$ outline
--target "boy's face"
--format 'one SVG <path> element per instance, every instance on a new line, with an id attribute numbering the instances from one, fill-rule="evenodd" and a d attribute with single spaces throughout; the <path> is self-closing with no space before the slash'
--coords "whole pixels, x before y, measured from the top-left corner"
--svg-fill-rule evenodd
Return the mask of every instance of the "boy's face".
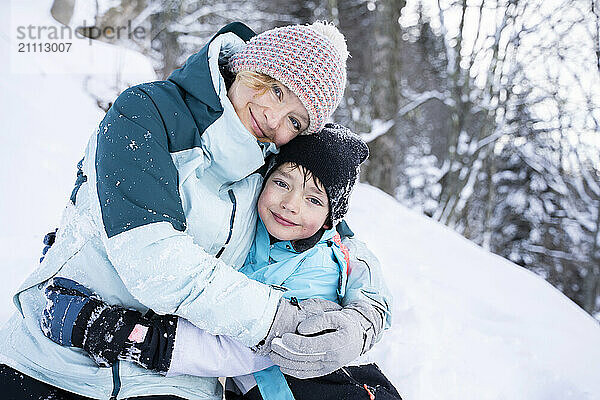
<path id="1" fill-rule="evenodd" d="M 317 185 L 312 178 L 306 179 L 302 169 L 294 167 L 289 163 L 284 163 L 275 170 L 267 179 L 258 201 L 258 212 L 267 230 L 271 235 L 279 240 L 297 240 L 311 237 L 324 225 L 329 213 L 329 204 L 328 197 L 321 183 Z"/>

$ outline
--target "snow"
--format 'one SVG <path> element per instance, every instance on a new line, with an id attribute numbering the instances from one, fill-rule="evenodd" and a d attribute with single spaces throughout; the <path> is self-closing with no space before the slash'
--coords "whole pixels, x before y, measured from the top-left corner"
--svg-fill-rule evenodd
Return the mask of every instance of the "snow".
<path id="1" fill-rule="evenodd" d="M 29 25 L 52 26 L 58 24 L 49 17 L 50 1 L 0 1 L 0 105 L 2 145 L 0 149 L 0 225 L 0 262 L 5 272 L 0 287 L 0 302 L 5 306 L 0 309 L 0 322 L 4 322 L 14 310 L 11 299 L 12 293 L 35 267 L 43 246 L 42 240 L 46 232 L 54 230 L 73 187 L 76 176 L 76 164 L 82 157 L 88 138 L 103 117 L 103 112 L 96 106 L 96 101 L 85 92 L 84 85 L 92 80 L 105 87 L 113 86 L 117 76 L 129 85 L 155 79 L 154 72 L 146 59 L 139 54 L 102 43 L 88 44 L 87 40 L 73 38 L 75 54 L 22 54 L 16 52 L 16 27 Z"/>
<path id="2" fill-rule="evenodd" d="M 402 394 L 411 399 L 600 399 L 600 328 L 595 320 L 540 277 L 470 242 L 446 227 L 406 209 L 378 189 L 360 184 L 352 198 L 348 220 L 353 230 L 359 233 L 381 260 L 388 283 L 394 295 L 393 327 L 373 350 L 374 356 Z"/>
<path id="3" fill-rule="evenodd" d="M 525 399 L 529 400 L 600 399 L 600 327 L 591 317 L 541 278 L 473 244 L 444 226 L 406 209 L 378 189 L 360 183 L 353 193 L 348 223 L 379 257 L 394 297 L 393 326 L 371 353 L 405 399 L 430 400 L 447 399 Z M 0 288 L 0 323 L 4 323 L 15 310 L 11 300 L 12 293 L 36 266 L 43 246 L 42 239 L 45 233 L 55 228 L 74 184 L 77 161 L 81 158 L 86 141 L 103 116 L 95 101 L 84 92 L 83 85 L 89 74 L 97 81 L 112 82 L 114 65 L 121 65 L 121 77 L 129 75 L 130 84 L 154 79 L 147 61 L 131 52 L 96 42 L 91 48 L 95 57 L 62 60 L 60 75 L 52 65 L 36 62 L 36 69 L 16 74 L 5 61 L 0 66 L 0 108 L 2 112 L 2 145 L 0 149 L 0 227 L 0 260 L 4 272 Z M 17 16 L 46 14 L 51 2 L 45 1 L 46 9 L 32 7 L 30 2 L 0 4 L 0 20 L 6 28 Z M 0 56 L 7 61 L 10 46 L 6 38 L 14 33 L 2 30 L 0 34 Z M 88 62 L 100 60 L 109 69 L 99 72 L 97 64 L 87 76 L 80 73 Z M 138 60 L 134 63 L 121 63 L 123 59 Z"/>
<path id="4" fill-rule="evenodd" d="M 367 143 L 372 141 L 378 137 L 386 133 L 394 126 L 395 122 L 394 120 L 383 121 L 378 119 L 374 119 L 372 123 L 371 131 L 367 133 L 363 133 L 359 136 Z"/>

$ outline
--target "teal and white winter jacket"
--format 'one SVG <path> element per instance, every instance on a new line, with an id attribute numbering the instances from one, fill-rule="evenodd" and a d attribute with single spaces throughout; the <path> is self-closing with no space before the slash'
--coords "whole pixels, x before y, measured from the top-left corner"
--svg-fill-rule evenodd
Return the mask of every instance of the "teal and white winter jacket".
<path id="1" fill-rule="evenodd" d="M 220 399 L 222 391 L 217 379 L 186 376 L 165 377 L 137 367 L 130 363 L 118 363 L 112 368 L 99 368 L 82 350 L 58 346 L 45 337 L 40 330 L 39 321 L 45 302 L 43 291 L 45 282 L 54 275 L 71 278 L 91 288 L 108 302 L 144 311 L 148 308 L 162 314 L 176 314 L 211 333 L 230 336 L 249 346 L 257 343 L 266 335 L 282 292 L 250 279 L 235 269 L 241 267 L 251 246 L 256 219 L 256 203 L 263 177 L 253 172 L 263 165 L 265 156 L 274 151 L 274 146 L 263 148 L 243 126 L 227 97 L 225 83 L 219 71 L 218 61 L 221 50 L 247 41 L 255 33 L 238 22 L 224 28 L 202 50 L 191 57 L 165 81 L 143 84 L 126 90 L 116 100 L 88 144 L 70 204 L 65 209 L 56 240 L 38 269 L 23 284 L 14 298 L 18 310 L 0 332 L 0 361 L 34 378 L 87 397 L 100 398 L 169 394 L 192 399 Z M 387 310 L 387 297 L 377 286 L 378 280 L 361 273 L 356 273 L 356 292 Z"/>

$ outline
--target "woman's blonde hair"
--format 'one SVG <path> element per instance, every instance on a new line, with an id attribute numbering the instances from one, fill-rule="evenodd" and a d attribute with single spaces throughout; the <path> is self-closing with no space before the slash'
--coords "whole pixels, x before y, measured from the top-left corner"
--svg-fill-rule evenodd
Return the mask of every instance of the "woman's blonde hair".
<path id="1" fill-rule="evenodd" d="M 279 81 L 265 74 L 253 71 L 244 70 L 237 73 L 235 80 L 255 90 L 257 90 L 263 93 L 270 89 L 275 85 L 282 85 Z"/>

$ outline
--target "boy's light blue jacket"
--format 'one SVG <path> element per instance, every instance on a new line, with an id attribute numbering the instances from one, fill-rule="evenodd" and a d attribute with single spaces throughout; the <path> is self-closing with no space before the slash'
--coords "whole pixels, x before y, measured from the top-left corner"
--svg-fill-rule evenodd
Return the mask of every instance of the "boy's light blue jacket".
<path id="1" fill-rule="evenodd" d="M 257 225 L 255 240 L 244 264 L 240 271 L 250 278 L 266 284 L 277 286 L 285 290 L 284 297 L 288 298 L 295 297 L 300 301 L 310 298 L 320 298 L 339 303 L 345 292 L 347 277 L 347 262 L 339 245 L 334 242 L 334 237 L 338 232 L 334 229 L 326 230 L 318 241 L 312 246 L 304 251 L 295 249 L 293 244 L 289 241 L 280 241 L 270 244 L 270 238 L 264 224 L 259 217 Z"/>
<path id="2" fill-rule="evenodd" d="M 279 241 L 271 244 L 269 234 L 260 217 L 257 224 L 255 240 L 244 265 L 240 271 L 249 277 L 260 282 L 280 287 L 285 291 L 283 296 L 289 299 L 293 297 L 300 301 L 310 298 L 319 298 L 339 303 L 344 295 L 347 279 L 348 262 L 340 246 L 339 235 L 335 229 L 325 230 L 320 238 L 315 244 L 304 250 L 297 248 L 289 241 Z M 263 398 L 267 400 L 286 400 L 293 399 L 293 395 L 283 375 L 278 367 L 274 366 L 267 369 L 253 374 Z"/>
<path id="3" fill-rule="evenodd" d="M 264 164 L 264 158 L 275 147 L 263 148 L 244 127 L 228 99 L 225 83 L 219 71 L 218 60 L 222 49 L 241 44 L 255 34 L 246 25 L 235 23 L 224 28 L 200 51 L 192 56 L 165 81 L 142 84 L 126 90 L 118 97 L 88 144 L 71 200 L 64 212 L 55 242 L 37 270 L 30 275 L 13 298 L 18 310 L 0 332 L 0 361 L 36 379 L 86 397 L 106 399 L 114 395 L 119 399 L 147 395 L 172 395 L 192 399 L 222 399 L 222 389 L 217 379 L 187 376 L 166 377 L 125 362 L 119 362 L 112 368 L 99 368 L 82 350 L 58 346 L 42 334 L 39 323 L 45 303 L 44 285 L 53 275 L 70 278 L 92 289 L 109 303 L 145 311 L 148 307 L 161 314 L 175 314 L 212 333 L 231 336 L 250 346 L 262 340 L 269 328 L 282 292 L 251 279 L 234 269 L 242 266 L 253 241 L 256 221 L 256 202 L 263 178 L 254 172 Z M 360 298 L 369 301 L 384 314 L 389 315 L 389 298 L 376 266 L 357 260 L 359 267 L 350 276 L 347 286 L 355 288 L 342 302 Z"/>

